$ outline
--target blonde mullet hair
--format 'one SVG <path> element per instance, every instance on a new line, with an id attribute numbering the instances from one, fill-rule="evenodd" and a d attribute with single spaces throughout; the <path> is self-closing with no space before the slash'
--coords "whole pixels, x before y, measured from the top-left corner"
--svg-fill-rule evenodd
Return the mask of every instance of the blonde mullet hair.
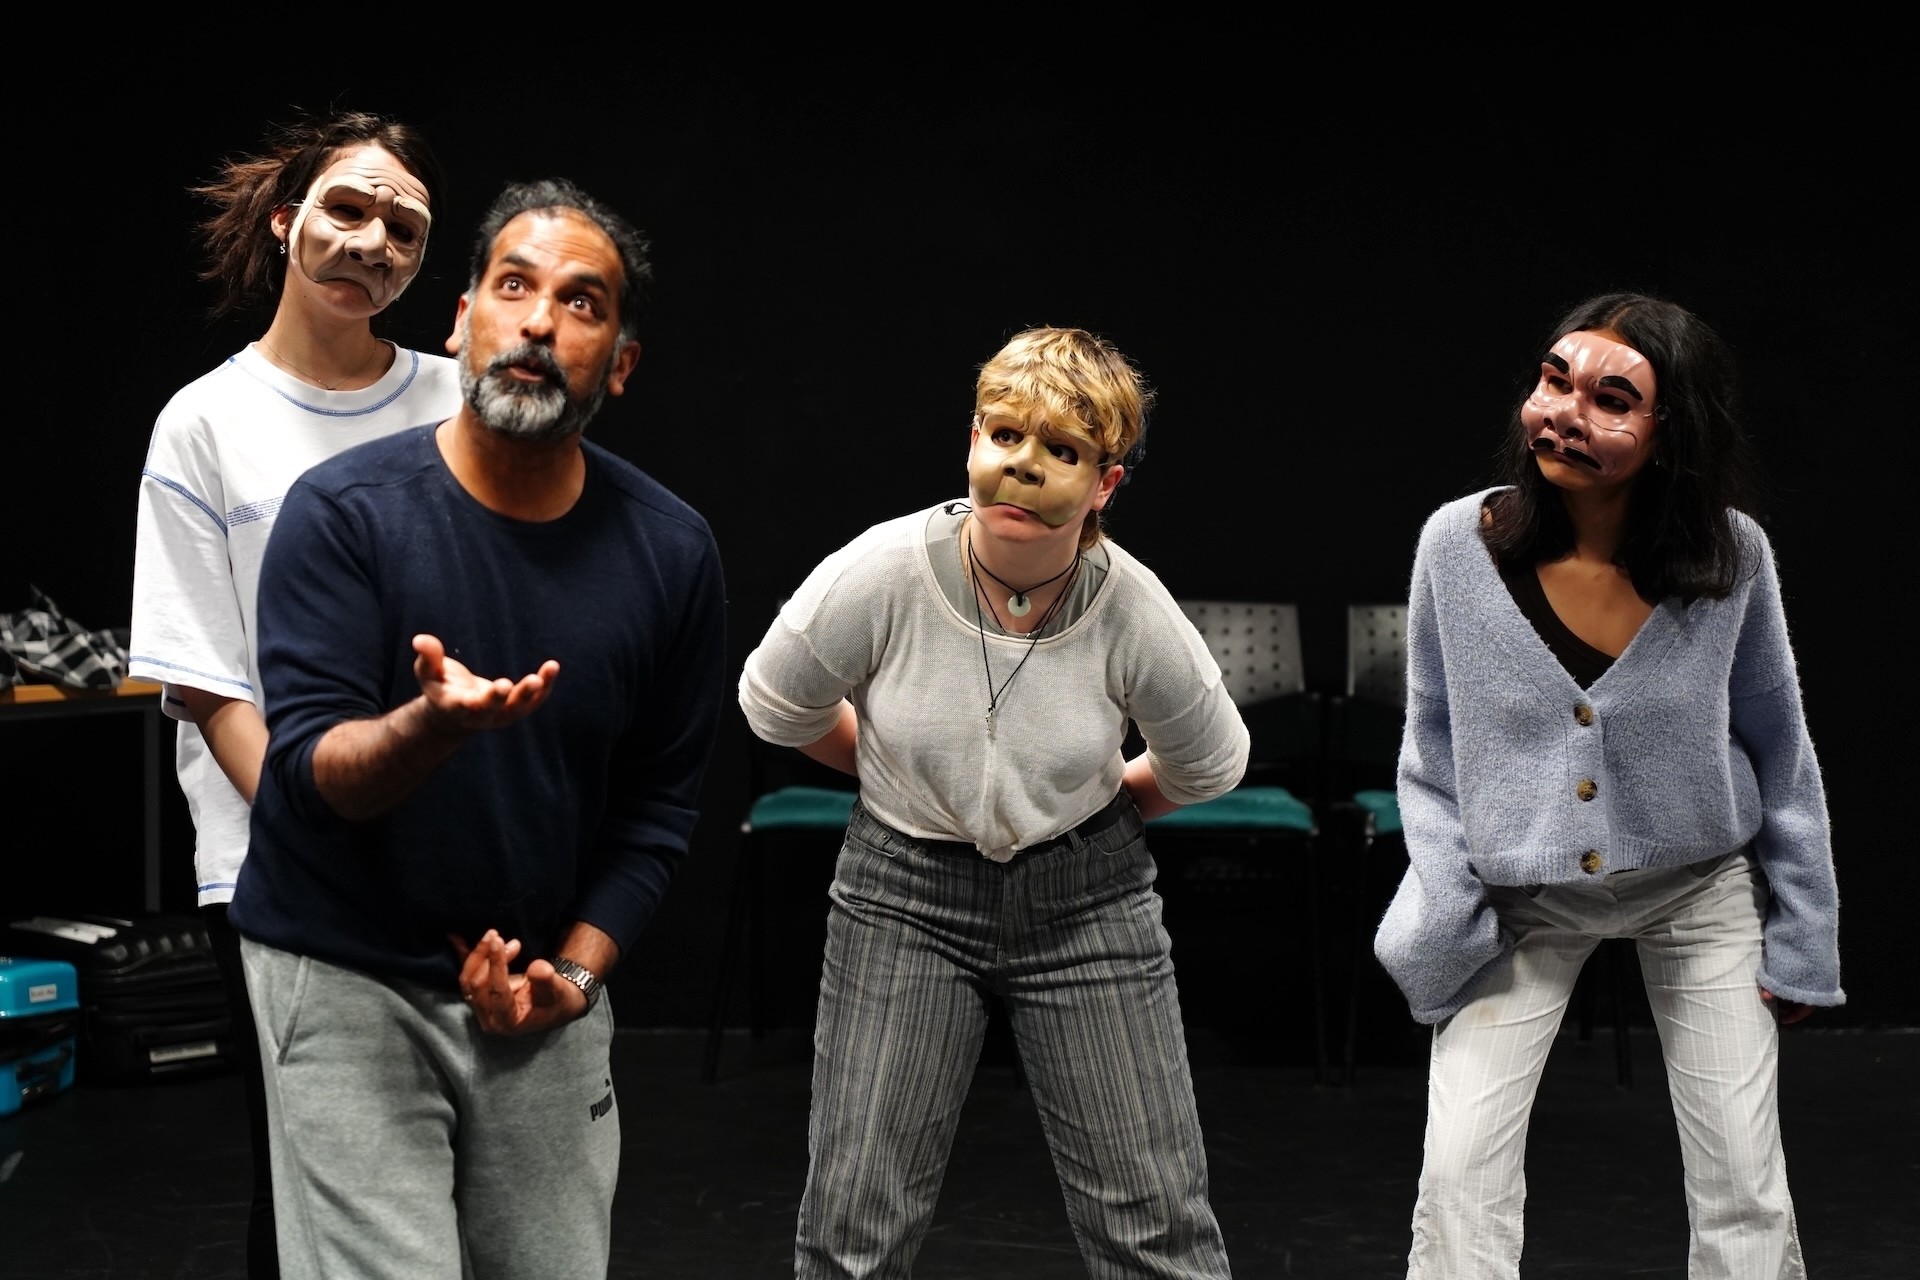
<path id="1" fill-rule="evenodd" d="M 993 405 L 1008 405 L 1029 416 L 1037 411 L 1044 422 L 1082 433 L 1102 448 L 1101 466 L 1120 462 L 1141 438 L 1155 394 L 1138 371 L 1110 342 L 1080 328 L 1035 327 L 1016 334 L 980 368 L 976 383 L 975 414 Z M 1078 544 L 1088 550 L 1101 538 L 1100 511 L 1091 511 L 1086 517 Z"/>

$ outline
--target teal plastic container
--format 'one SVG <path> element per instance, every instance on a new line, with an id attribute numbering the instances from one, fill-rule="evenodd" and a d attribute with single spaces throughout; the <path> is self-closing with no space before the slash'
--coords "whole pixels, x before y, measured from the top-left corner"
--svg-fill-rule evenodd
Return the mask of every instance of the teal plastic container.
<path id="1" fill-rule="evenodd" d="M 0 956 L 0 1117 L 11 1115 L 27 1104 L 48 1099 L 70 1088 L 74 1082 L 76 1041 L 80 1020 L 77 971 L 71 963 L 55 960 Z"/>

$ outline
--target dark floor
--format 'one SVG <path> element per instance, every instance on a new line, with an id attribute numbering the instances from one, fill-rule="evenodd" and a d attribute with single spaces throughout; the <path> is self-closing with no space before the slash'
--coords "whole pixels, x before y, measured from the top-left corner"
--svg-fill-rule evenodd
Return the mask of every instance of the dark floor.
<path id="1" fill-rule="evenodd" d="M 209 1280 L 241 1276 L 245 1160 L 237 1077 L 228 1074 L 138 1087 L 83 1086 L 0 1121 L 0 1276 L 22 1280 Z M 621 1032 L 614 1057 L 626 1148 L 615 1219 L 614 1277 L 715 1280 L 790 1275 L 791 1233 L 804 1170 L 808 1080 L 803 1037 L 730 1038 L 718 1084 L 699 1084 L 700 1035 L 690 1032 Z M 1314 1086 L 1309 1068 L 1252 1061 L 1244 1050 L 1197 1034 L 1191 1051 L 1211 1159 L 1213 1194 L 1238 1277 L 1389 1277 L 1401 1274 L 1423 1125 L 1423 1077 L 1417 1063 L 1364 1068 L 1353 1087 Z M 1686 1229 L 1677 1152 L 1654 1036 L 1631 1036 L 1636 1087 L 1617 1088 L 1610 1032 L 1583 1043 L 1569 1031 L 1551 1060 L 1533 1123 L 1526 1275 L 1564 1278 L 1683 1277 Z M 1782 1112 L 1805 1252 L 1814 1278 L 1912 1277 L 1920 1246 L 1914 1207 L 1920 1169 L 1920 1033 L 1793 1028 L 1783 1043 Z M 1029 1099 L 1007 1066 L 983 1066 L 916 1275 L 927 1280 L 985 1276 L 1011 1280 L 1083 1276 Z"/>

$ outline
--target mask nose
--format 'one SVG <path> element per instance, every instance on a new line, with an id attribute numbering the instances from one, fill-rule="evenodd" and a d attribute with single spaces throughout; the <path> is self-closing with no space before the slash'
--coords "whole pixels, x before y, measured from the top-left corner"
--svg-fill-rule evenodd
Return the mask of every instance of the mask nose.
<path id="1" fill-rule="evenodd" d="M 364 265 L 380 269 L 387 269 L 391 267 L 389 244 L 385 220 L 375 217 L 369 219 L 360 230 L 355 243 L 349 250 L 350 256 Z"/>
<path id="2" fill-rule="evenodd" d="M 1046 447 L 1037 435 L 1028 435 L 1010 453 L 1004 469 L 1006 474 L 1029 483 L 1037 483 L 1044 477 L 1039 452 Z"/>
<path id="3" fill-rule="evenodd" d="M 1561 440 L 1567 442 L 1583 441 L 1589 436 L 1590 426 L 1585 416 L 1569 403 L 1559 410 L 1546 416 L 1546 426 Z"/>

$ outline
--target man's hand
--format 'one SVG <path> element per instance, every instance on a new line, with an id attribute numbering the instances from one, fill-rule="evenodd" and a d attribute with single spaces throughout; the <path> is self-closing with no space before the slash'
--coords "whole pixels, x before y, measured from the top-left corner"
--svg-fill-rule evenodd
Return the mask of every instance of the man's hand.
<path id="1" fill-rule="evenodd" d="M 474 947 L 458 936 L 448 935 L 462 964 L 458 982 L 464 999 L 484 1032 L 502 1035 L 518 1035 L 547 1029 L 576 1019 L 588 1012 L 587 998 L 575 984 L 559 976 L 547 959 L 534 959 L 523 974 L 511 974 L 508 965 L 522 951 L 520 940 L 505 940 L 491 928 Z"/>
<path id="2" fill-rule="evenodd" d="M 434 635 L 420 634 L 413 637 L 412 646 L 416 654 L 414 671 L 436 729 L 464 732 L 498 728 L 515 722 L 534 711 L 547 697 L 560 669 L 556 660 L 546 660 L 535 673 L 523 676 L 516 682 L 503 676 L 489 680 L 476 675 L 463 664 L 447 655 L 444 644 Z"/>
<path id="3" fill-rule="evenodd" d="M 313 784 L 332 811 L 351 821 L 365 821 L 385 813 L 406 798 L 472 734 L 515 724 L 538 708 L 550 694 L 560 666 L 549 658 L 537 671 L 518 680 L 480 678 L 457 660 L 447 656 L 443 643 L 434 635 L 414 635 L 414 671 L 423 693 L 377 718 L 340 721 L 322 736 L 312 755 Z"/>

